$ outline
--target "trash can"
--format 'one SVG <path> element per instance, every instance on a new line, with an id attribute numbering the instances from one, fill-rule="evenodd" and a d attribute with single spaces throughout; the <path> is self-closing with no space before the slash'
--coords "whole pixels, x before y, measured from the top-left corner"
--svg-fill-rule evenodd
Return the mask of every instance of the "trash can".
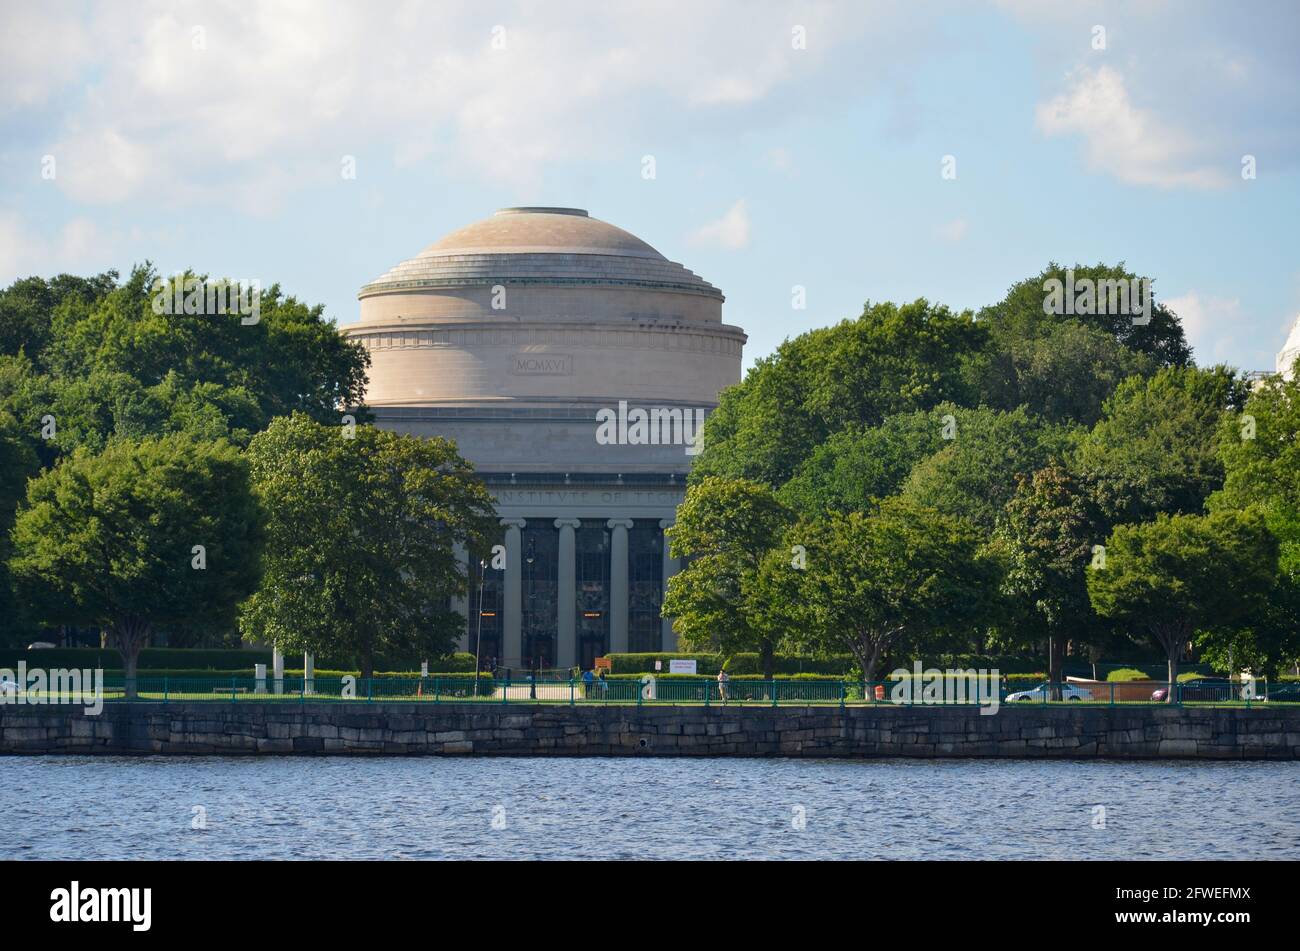
<path id="1" fill-rule="evenodd" d="M 885 687 L 882 683 L 874 686 L 874 694 L 875 700 L 880 701 L 885 700 Z"/>

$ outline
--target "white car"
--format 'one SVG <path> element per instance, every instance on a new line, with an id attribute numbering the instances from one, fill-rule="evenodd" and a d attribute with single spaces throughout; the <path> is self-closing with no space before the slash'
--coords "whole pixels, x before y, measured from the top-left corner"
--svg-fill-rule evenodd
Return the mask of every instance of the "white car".
<path id="1" fill-rule="evenodd" d="M 1045 702 L 1050 699 L 1055 699 L 1050 696 L 1052 689 L 1048 684 L 1044 683 L 1030 690 L 1017 692 L 1008 694 L 1003 702 Z M 1068 684 L 1056 686 L 1055 691 L 1059 691 L 1059 699 L 1070 701 L 1083 701 L 1093 699 L 1091 691 Z"/>

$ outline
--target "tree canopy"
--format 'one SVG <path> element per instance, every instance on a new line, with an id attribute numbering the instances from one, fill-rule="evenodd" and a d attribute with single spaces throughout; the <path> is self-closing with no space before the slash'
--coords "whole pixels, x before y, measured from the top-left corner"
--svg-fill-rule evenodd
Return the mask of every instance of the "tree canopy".
<path id="1" fill-rule="evenodd" d="M 1126 624 L 1131 632 L 1149 634 L 1166 651 L 1171 703 L 1179 662 L 1195 631 L 1232 626 L 1236 620 L 1258 610 L 1276 579 L 1278 547 L 1262 516 L 1253 510 L 1227 511 L 1204 516 L 1160 513 L 1150 522 L 1116 526 L 1106 544 L 1104 565 L 1089 571 L 1086 583 L 1092 605 L 1098 614 Z"/>
<path id="2" fill-rule="evenodd" d="M 146 439 L 116 439 L 100 454 L 81 448 L 27 483 L 26 503 L 19 509 L 13 529 L 13 554 L 9 564 L 18 593 L 36 619 L 47 624 L 95 625 L 105 631 L 111 645 L 121 651 L 131 692 L 138 654 L 157 629 L 206 633 L 232 626 L 237 606 L 259 582 L 263 516 L 249 486 L 249 467 L 238 448 L 223 441 L 200 441 L 184 433 Z"/>
<path id="3" fill-rule="evenodd" d="M 829 513 L 825 518 L 802 523 L 788 535 L 790 541 L 807 549 L 804 568 L 791 567 L 806 625 L 791 633 L 800 644 L 821 654 L 850 653 L 868 683 L 877 679 L 881 661 L 946 629 L 968 625 L 992 610 L 997 585 L 995 566 L 980 554 L 980 534 L 967 522 L 904 499 L 889 499 L 874 512 Z"/>
<path id="4" fill-rule="evenodd" d="M 982 346 L 983 334 L 968 313 L 954 313 L 947 308 L 921 299 L 906 305 L 868 303 L 859 318 L 810 332 L 783 343 L 771 357 L 759 361 L 742 383 L 723 392 L 718 409 L 706 421 L 704 447 L 691 472 L 694 480 L 713 475 L 754 479 L 775 487 L 785 482 L 809 453 L 829 435 L 851 425 L 875 427 L 891 414 L 929 408 L 945 400 L 965 402 L 969 387 L 963 372 L 968 355 Z"/>
<path id="5" fill-rule="evenodd" d="M 767 676 L 771 676 L 775 648 L 784 635 L 771 620 L 777 607 L 767 595 L 761 574 L 766 556 L 781 544 L 783 533 L 794 518 L 767 486 L 750 480 L 707 477 L 691 485 L 670 532 L 672 557 L 688 559 L 683 569 L 670 579 L 662 610 L 665 615 L 674 619 L 682 644 L 689 649 L 715 650 L 727 655 L 751 650 L 760 653 Z"/>
<path id="6" fill-rule="evenodd" d="M 266 512 L 267 542 L 263 583 L 243 607 L 240 624 L 247 637 L 271 642 L 285 651 L 307 651 L 356 660 L 364 676 L 370 676 L 376 653 L 443 656 L 451 652 L 465 620 L 451 608 L 450 599 L 466 592 L 467 578 L 455 554 L 455 545 L 481 550 L 494 530 L 493 503 L 485 488 L 449 440 L 402 435 L 368 426 L 324 426 L 300 413 L 274 420 L 249 446 L 253 483 Z"/>
<path id="7" fill-rule="evenodd" d="M 1136 377 L 1124 381 L 1105 403 L 1103 416 L 1081 442 L 1075 463 L 1081 475 L 1094 484 L 1103 511 L 1114 522 L 1145 520 L 1160 512 L 1199 513 L 1210 495 L 1223 483 L 1224 471 L 1218 446 L 1224 412 L 1239 408 L 1245 400 L 1245 385 L 1235 374 L 1222 366 L 1206 370 L 1191 368 L 1164 368 L 1149 379 Z"/>

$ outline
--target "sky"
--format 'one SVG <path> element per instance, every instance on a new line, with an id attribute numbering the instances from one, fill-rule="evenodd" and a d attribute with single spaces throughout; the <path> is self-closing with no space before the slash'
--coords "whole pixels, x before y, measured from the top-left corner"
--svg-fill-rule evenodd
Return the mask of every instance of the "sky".
<path id="1" fill-rule="evenodd" d="M 876 2 L 409 2 L 316 0 L 95 3 L 0 0 L 0 285 L 29 274 L 96 273 L 149 261 L 164 275 L 182 269 L 278 284 L 344 325 L 358 320 L 358 288 L 446 233 L 509 205 L 572 205 L 634 233 L 725 292 L 724 320 L 748 331 L 747 365 L 797 333 L 859 315 L 865 302 L 927 299 L 961 310 L 989 305 L 1049 263 L 1121 263 L 1154 281 L 1156 295 L 1181 316 L 1198 363 L 1269 369 L 1300 309 L 1300 2 L 1072 2 Z"/>

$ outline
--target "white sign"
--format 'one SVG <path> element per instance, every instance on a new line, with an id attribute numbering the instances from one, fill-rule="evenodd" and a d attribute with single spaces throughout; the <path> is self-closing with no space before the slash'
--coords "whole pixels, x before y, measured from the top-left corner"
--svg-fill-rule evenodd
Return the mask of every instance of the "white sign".
<path id="1" fill-rule="evenodd" d="M 693 675 L 697 673 L 697 662 L 693 659 L 670 659 L 669 664 L 669 674 L 689 674 Z"/>

